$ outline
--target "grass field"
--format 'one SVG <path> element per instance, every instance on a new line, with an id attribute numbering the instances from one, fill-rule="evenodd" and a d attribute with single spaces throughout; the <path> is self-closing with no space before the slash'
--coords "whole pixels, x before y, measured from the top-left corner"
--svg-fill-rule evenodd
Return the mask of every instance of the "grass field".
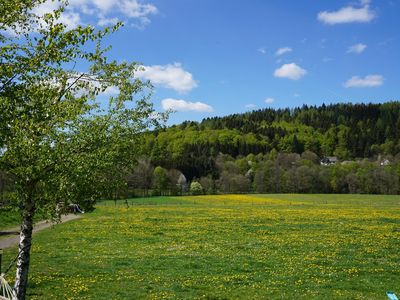
<path id="1" fill-rule="evenodd" d="M 128 200 L 129 208 L 109 202 L 100 203 L 94 213 L 84 215 L 82 219 L 59 225 L 55 228 L 43 231 L 35 235 L 30 274 L 29 299 L 385 299 L 387 290 L 400 291 L 400 196 L 332 195 L 225 195 L 176 198 L 157 198 Z M 4 261 L 8 261 L 17 249 L 8 249 Z"/>

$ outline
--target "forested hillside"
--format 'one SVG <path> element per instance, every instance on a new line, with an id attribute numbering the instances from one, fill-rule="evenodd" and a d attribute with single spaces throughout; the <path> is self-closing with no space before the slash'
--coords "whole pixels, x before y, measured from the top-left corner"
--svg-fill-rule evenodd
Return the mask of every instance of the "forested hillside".
<path id="1" fill-rule="evenodd" d="M 304 106 L 300 108 L 275 110 L 269 109 L 254 111 L 250 113 L 233 115 L 221 118 L 213 118 L 204 120 L 199 126 L 212 129 L 236 129 L 243 133 L 255 133 L 258 139 L 265 142 L 269 150 L 274 148 L 278 151 L 301 153 L 306 150 L 312 151 L 319 155 L 335 155 L 342 159 L 361 157 L 369 157 L 377 153 L 394 154 L 399 151 L 400 123 L 400 101 L 381 104 L 336 104 L 327 106 L 323 105 L 319 107 L 311 106 Z"/>
<path id="2" fill-rule="evenodd" d="M 201 122 L 186 122 L 147 135 L 141 152 L 155 165 L 159 165 L 169 169 L 173 168 L 181 170 L 184 174 L 190 178 L 213 174 L 216 170 L 213 159 L 220 153 L 229 155 L 234 158 L 251 154 L 268 153 L 272 151 L 280 153 L 295 153 L 300 154 L 306 151 L 311 151 L 321 158 L 325 156 L 335 156 L 342 160 L 351 160 L 363 158 L 371 158 L 380 154 L 394 156 L 400 152 L 400 102 L 391 102 L 380 104 L 343 104 L 323 105 L 319 107 L 311 106 L 305 106 L 293 109 L 264 109 L 246 113 L 205 119 Z"/>
<path id="3" fill-rule="evenodd" d="M 201 122 L 186 122 L 146 134 L 141 149 L 141 158 L 129 177 L 129 187 L 134 190 L 150 190 L 154 193 L 173 193 L 188 192 L 190 182 L 195 182 L 198 190 L 203 193 L 225 192 L 230 193 L 245 192 L 354 193 L 399 194 L 400 158 L 400 101 L 381 104 L 338 104 L 316 107 L 305 106 L 293 109 L 266 109 L 240 114 L 205 119 Z M 322 165 L 321 159 L 331 155 L 335 161 Z"/>

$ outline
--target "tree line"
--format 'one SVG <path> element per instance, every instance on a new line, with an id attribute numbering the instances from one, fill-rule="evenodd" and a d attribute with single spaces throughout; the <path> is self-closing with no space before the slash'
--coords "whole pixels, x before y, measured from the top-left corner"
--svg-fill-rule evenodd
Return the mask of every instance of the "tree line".
<path id="1" fill-rule="evenodd" d="M 158 195 L 203 194 L 230 193 L 350 193 L 373 194 L 400 194 L 399 180 L 400 176 L 400 155 L 350 161 L 343 161 L 328 165 L 321 164 L 320 157 L 311 151 L 306 151 L 301 154 L 293 153 L 280 153 L 273 151 L 266 154 L 260 153 L 256 155 L 239 156 L 235 158 L 226 154 L 220 154 L 213 158 L 210 158 L 214 167 L 213 172 L 200 177 L 186 178 L 185 174 L 176 169 L 167 169 L 160 166 L 154 167 L 149 158 L 141 158 L 128 179 L 128 188 L 124 193 L 130 193 L 129 196 Z"/>

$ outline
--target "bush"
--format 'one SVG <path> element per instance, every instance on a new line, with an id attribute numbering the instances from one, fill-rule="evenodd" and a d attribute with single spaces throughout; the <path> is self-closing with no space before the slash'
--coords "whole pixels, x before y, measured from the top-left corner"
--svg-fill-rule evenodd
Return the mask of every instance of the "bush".
<path id="1" fill-rule="evenodd" d="M 203 189 L 202 185 L 198 182 L 195 182 L 195 181 L 190 184 L 190 193 L 193 195 L 199 195 L 203 194 Z"/>

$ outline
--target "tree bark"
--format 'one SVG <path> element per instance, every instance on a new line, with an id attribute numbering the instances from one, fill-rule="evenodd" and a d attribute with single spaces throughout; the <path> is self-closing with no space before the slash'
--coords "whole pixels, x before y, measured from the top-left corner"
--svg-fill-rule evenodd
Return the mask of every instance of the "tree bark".
<path id="1" fill-rule="evenodd" d="M 28 281 L 28 276 L 30 261 L 30 253 L 32 237 L 33 223 L 33 218 L 35 211 L 35 207 L 32 201 L 27 201 L 23 213 L 23 221 L 21 227 L 19 247 L 19 253 L 17 261 L 16 278 L 14 289 L 15 290 L 16 298 L 19 300 L 24 300 L 26 293 Z"/>

